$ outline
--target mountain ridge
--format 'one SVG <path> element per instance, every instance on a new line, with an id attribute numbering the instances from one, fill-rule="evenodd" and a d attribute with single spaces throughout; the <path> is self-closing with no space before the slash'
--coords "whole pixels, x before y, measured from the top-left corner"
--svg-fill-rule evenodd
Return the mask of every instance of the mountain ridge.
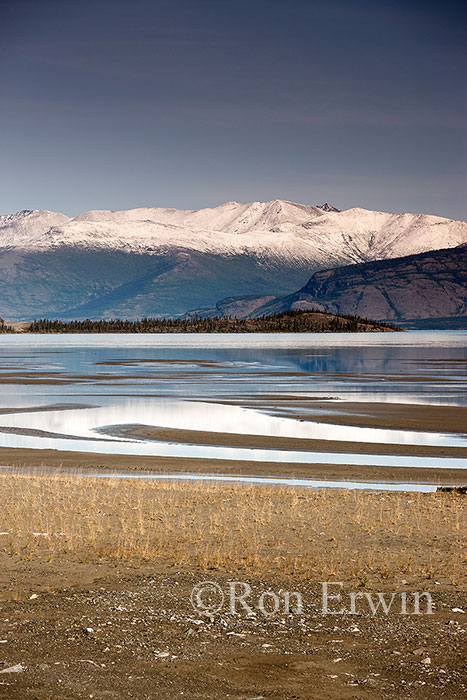
<path id="1" fill-rule="evenodd" d="M 283 200 L 250 203 L 228 202 L 215 207 L 196 210 L 183 210 L 163 208 L 140 208 L 120 211 L 102 210 L 91 210 L 71 218 L 59 213 L 46 210 L 24 210 L 15 214 L 0 216 L 0 249 L 6 245 L 29 250 L 41 249 L 63 245 L 76 245 L 136 250 L 149 249 L 153 246 L 176 244 L 198 250 L 237 251 L 243 247 L 259 252 L 269 245 L 284 247 L 284 240 L 291 246 L 315 244 L 320 252 L 331 253 L 329 242 L 338 254 L 365 257 L 396 255 L 458 245 L 467 239 L 467 223 L 432 215 L 378 212 L 356 207 L 341 212 L 331 205 L 309 206 Z M 422 241 L 416 244 L 415 237 L 422 237 Z M 419 248 L 409 252 L 405 248 Z"/>
<path id="2" fill-rule="evenodd" d="M 98 318 L 184 315 L 189 309 L 214 306 L 220 298 L 240 295 L 266 295 L 275 297 L 295 292 L 318 270 L 404 256 L 440 248 L 451 248 L 467 241 L 467 223 L 424 214 L 395 214 L 355 208 L 339 211 L 331 205 L 312 206 L 281 200 L 244 203 L 230 201 L 216 207 L 194 210 L 143 208 L 121 211 L 99 210 L 84 212 L 72 218 L 46 210 L 25 211 L 0 217 L 0 315 L 13 320 L 41 317 L 77 318 L 86 317 Z"/>
<path id="3" fill-rule="evenodd" d="M 328 313 L 351 314 L 392 322 L 404 321 L 406 325 L 428 326 L 428 322 L 436 323 L 436 319 L 443 319 L 443 325 L 454 327 L 454 319 L 459 318 L 460 327 L 464 327 L 467 314 L 467 243 L 457 247 L 427 252 L 420 254 L 347 266 L 315 272 L 304 286 L 293 294 L 278 297 L 256 296 L 222 298 L 213 309 L 200 309 L 189 312 L 188 316 L 229 316 L 241 318 L 257 318 L 266 315 L 298 310 L 317 309 Z"/>

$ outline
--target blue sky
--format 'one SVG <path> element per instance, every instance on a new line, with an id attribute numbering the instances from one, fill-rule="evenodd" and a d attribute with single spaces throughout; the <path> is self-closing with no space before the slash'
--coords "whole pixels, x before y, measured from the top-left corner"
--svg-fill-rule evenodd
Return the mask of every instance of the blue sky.
<path id="1" fill-rule="evenodd" d="M 328 201 L 341 208 L 357 206 L 373 209 L 430 213 L 466 219 L 466 4 L 458 1 L 280 0 L 0 0 L 0 133 L 2 161 L 0 213 L 27 208 L 48 208 L 72 215 L 87 209 L 121 209 L 140 206 L 204 207 L 230 200 L 248 201 L 281 198 L 313 204 Z"/>

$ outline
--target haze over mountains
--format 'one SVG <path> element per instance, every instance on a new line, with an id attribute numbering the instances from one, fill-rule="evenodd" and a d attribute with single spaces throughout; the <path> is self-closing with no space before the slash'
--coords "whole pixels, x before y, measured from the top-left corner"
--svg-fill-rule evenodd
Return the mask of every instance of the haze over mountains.
<path id="1" fill-rule="evenodd" d="M 211 209 L 191 210 L 148 208 L 125 211 L 89 211 L 74 218 L 48 211 L 26 211 L 0 217 L 0 315 L 9 320 L 47 318 L 130 318 L 179 315 L 194 309 L 214 307 L 220 298 L 250 295 L 271 298 L 288 295 L 303 287 L 318 270 L 391 259 L 439 249 L 453 248 L 467 241 L 467 223 L 428 215 L 394 214 L 357 209 L 339 211 L 330 205 L 310 206 L 275 200 L 245 204 L 230 202 Z M 347 313 L 362 313 L 355 308 Z"/>

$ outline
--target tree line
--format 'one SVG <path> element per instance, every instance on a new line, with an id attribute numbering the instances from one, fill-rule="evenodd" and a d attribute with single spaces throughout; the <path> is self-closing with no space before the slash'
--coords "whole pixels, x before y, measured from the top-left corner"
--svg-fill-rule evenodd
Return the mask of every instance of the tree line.
<path id="1" fill-rule="evenodd" d="M 4 320 L 0 318 L 0 333 L 13 333 L 14 331 L 14 329 L 10 326 L 6 324 L 5 324 Z"/>
<path id="2" fill-rule="evenodd" d="M 335 315 L 314 310 L 292 310 L 273 315 L 264 315 L 257 318 L 239 319 L 231 317 L 222 317 L 202 318 L 198 317 L 173 319 L 169 318 L 145 318 L 133 321 L 121 319 L 103 320 L 77 320 L 67 321 L 39 319 L 31 323 L 25 332 L 36 333 L 249 333 L 254 332 L 269 333 L 286 332 L 290 333 L 301 332 L 363 332 L 379 330 L 401 330 L 393 325 L 352 315 Z"/>

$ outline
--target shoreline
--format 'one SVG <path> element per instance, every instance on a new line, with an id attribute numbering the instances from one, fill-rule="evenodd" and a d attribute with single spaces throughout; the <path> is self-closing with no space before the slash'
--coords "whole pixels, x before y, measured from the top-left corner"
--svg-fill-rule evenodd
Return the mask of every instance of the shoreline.
<path id="1" fill-rule="evenodd" d="M 467 469 L 452 468 L 332 464 L 320 463 L 320 454 L 341 453 L 424 458 L 465 458 L 467 467 L 467 447 L 358 442 L 307 438 L 296 438 L 155 427 L 144 425 L 123 425 L 110 432 L 104 433 L 100 439 L 114 435 L 165 443 L 175 442 L 196 445 L 302 451 L 317 453 L 313 462 L 263 462 L 259 461 L 192 457 L 171 457 L 99 453 L 69 450 L 0 447 L 0 464 L 4 466 L 61 469 L 129 472 L 182 473 L 294 478 L 330 481 L 345 481 L 419 484 L 441 486 L 462 486 L 467 484 Z M 467 423 L 467 407 L 310 400 L 292 396 L 273 397 L 264 397 L 278 409 L 295 408 L 293 416 L 305 420 L 341 425 L 390 429 L 433 430 L 436 426 L 439 432 L 453 432 L 452 426 L 461 430 Z M 3 414 L 31 411 L 66 410 L 73 407 L 85 409 L 88 404 L 64 404 L 0 409 Z M 255 397 L 256 408 L 268 408 L 260 397 Z M 233 403 L 243 405 L 241 397 Z"/>
<path id="2" fill-rule="evenodd" d="M 349 441 L 313 438 L 302 438 L 220 432 L 171 428 L 160 428 L 143 425 L 122 425 L 114 429 L 99 431 L 103 436 L 107 436 L 143 439 L 155 442 L 228 447 L 239 447 L 257 449 L 265 449 L 284 450 L 323 453 L 344 453 L 397 456 L 456 457 L 466 457 L 466 469 L 467 467 L 467 446 L 439 446 Z"/>
<path id="3" fill-rule="evenodd" d="M 467 485 L 467 470 L 451 469 L 393 467 L 342 465 L 330 465 L 317 463 L 282 463 L 200 458 L 170 457 L 153 457 L 133 455 L 104 454 L 85 452 L 62 451 L 50 449 L 36 449 L 0 447 L 0 464 L 6 466 L 47 468 L 81 470 L 95 469 L 99 471 L 114 472 L 132 471 L 136 472 L 147 471 L 161 474 L 171 472 L 175 474 L 191 473 L 204 474 L 215 474 L 293 478 L 303 478 L 330 481 L 349 481 L 421 484 L 438 486 Z"/>
<path id="4" fill-rule="evenodd" d="M 276 415 L 286 415 L 287 410 L 291 410 L 289 416 L 300 420 L 367 428 L 375 428 L 429 432 L 467 434 L 467 406 L 438 405 L 409 403 L 333 400 L 309 398 L 292 395 L 265 395 L 252 398 L 238 397 L 234 400 L 221 399 L 211 402 L 232 405 L 242 405 L 253 408 L 272 410 L 276 407 L 282 411 Z"/>

